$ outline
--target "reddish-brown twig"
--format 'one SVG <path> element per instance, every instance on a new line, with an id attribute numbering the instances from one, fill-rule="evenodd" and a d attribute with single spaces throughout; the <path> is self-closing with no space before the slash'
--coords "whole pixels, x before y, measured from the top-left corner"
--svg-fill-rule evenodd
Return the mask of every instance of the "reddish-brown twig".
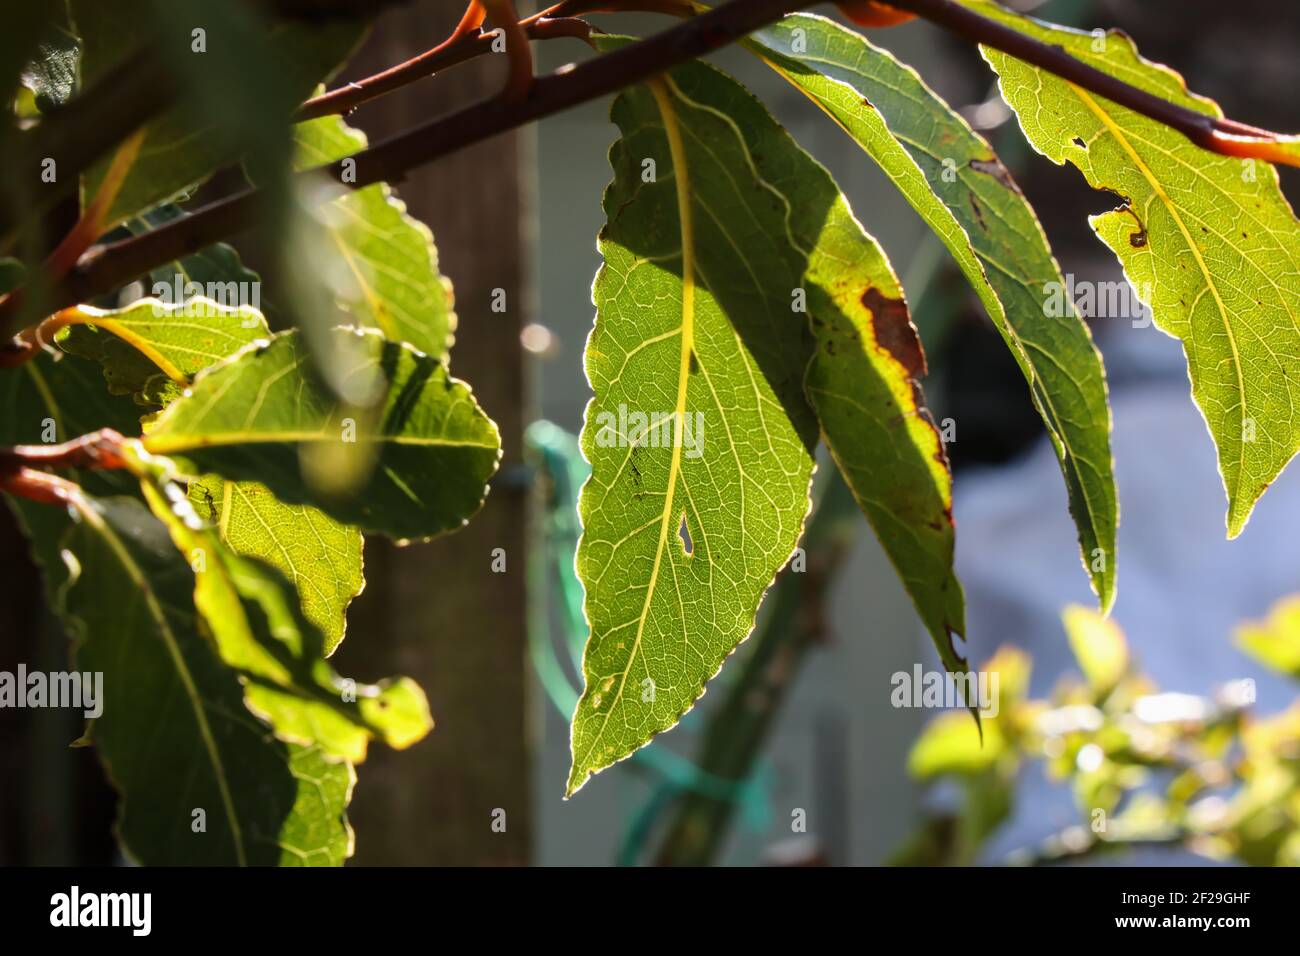
<path id="1" fill-rule="evenodd" d="M 0 474 L 6 474 L 25 469 L 85 468 L 103 470 L 114 470 L 128 467 L 122 451 L 126 439 L 114 429 L 104 428 L 60 444 L 46 445 L 20 445 L 0 448 Z"/>
<path id="2" fill-rule="evenodd" d="M 532 53 L 526 28 L 521 22 L 515 8 L 514 0 L 478 0 L 488 12 L 488 17 L 505 38 L 507 55 L 509 59 L 509 72 L 503 95 L 508 102 L 519 102 L 526 98 L 533 82 L 534 68 Z"/>
<path id="3" fill-rule="evenodd" d="M 890 5 L 911 12 L 962 37 L 996 49 L 1047 71 L 1067 81 L 1157 121 L 1181 133 L 1198 146 L 1222 155 L 1300 166 L 1300 137 L 1284 135 L 1228 119 L 1219 118 L 1185 108 L 1118 79 L 1066 53 L 1062 48 L 1045 43 L 948 0 L 889 0 Z"/>

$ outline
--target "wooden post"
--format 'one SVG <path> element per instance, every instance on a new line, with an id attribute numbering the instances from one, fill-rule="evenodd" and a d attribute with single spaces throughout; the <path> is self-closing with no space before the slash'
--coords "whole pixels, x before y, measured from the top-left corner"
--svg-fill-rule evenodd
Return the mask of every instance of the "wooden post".
<path id="1" fill-rule="evenodd" d="M 529 755 L 526 745 L 526 571 L 527 489 L 518 480 L 526 388 L 520 333 L 531 299 L 524 258 L 524 236 L 530 205 L 521 172 L 531 133 L 500 136 L 415 172 L 397 187 L 410 212 L 433 229 L 442 272 L 453 281 L 459 323 L 451 363 L 452 372 L 471 384 L 478 401 L 501 428 L 506 454 L 485 509 L 460 531 L 430 544 L 398 549 L 378 538 L 368 539 L 365 558 L 367 586 L 351 612 L 347 638 L 335 658 L 341 672 L 361 680 L 399 672 L 413 676 L 427 691 L 436 726 L 429 738 L 401 754 L 376 745 L 362 767 L 350 817 L 357 833 L 356 863 L 391 865 L 526 864 L 531 846 Z M 376 140 L 497 90 L 505 73 L 495 57 L 486 57 L 362 107 L 348 120 Z M 453 26 L 462 5 L 424 0 L 386 13 L 344 78 L 360 77 L 406 59 L 436 44 Z M 505 573 L 491 569 L 496 548 L 504 549 Z"/>

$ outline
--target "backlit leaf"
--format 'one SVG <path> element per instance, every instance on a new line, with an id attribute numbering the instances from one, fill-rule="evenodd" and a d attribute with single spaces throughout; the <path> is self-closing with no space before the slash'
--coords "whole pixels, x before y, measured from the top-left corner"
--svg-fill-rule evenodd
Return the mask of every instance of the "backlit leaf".
<path id="1" fill-rule="evenodd" d="M 75 89 L 80 51 L 79 43 L 67 28 L 66 24 L 56 22 L 47 27 L 46 36 L 38 44 L 36 54 L 21 75 L 21 85 L 33 95 L 33 104 L 38 111 L 47 112 L 66 103 Z"/>
<path id="2" fill-rule="evenodd" d="M 154 514 L 167 526 L 173 542 L 194 568 L 194 602 L 223 661 L 240 675 L 248 708 L 272 726 L 278 738 L 290 743 L 319 746 L 329 758 L 363 762 L 369 740 L 376 737 L 397 748 L 404 748 L 424 737 L 432 725 L 423 691 L 409 678 L 388 679 L 375 686 L 344 682 L 324 660 L 325 646 L 321 633 L 302 615 L 294 588 L 276 569 L 230 552 L 184 501 L 169 502 L 162 491 L 146 480 L 142 490 Z"/>
<path id="3" fill-rule="evenodd" d="M 79 670 L 103 673 L 103 713 L 95 722 L 90 736 L 121 796 L 117 833 L 128 854 L 143 863 L 181 865 L 300 863 L 337 866 L 351 853 L 352 839 L 344 814 L 355 776 L 348 762 L 327 763 L 319 749 L 282 743 L 244 706 L 243 687 L 196 626 L 193 572 L 168 538 L 166 530 L 138 500 L 117 498 L 86 503 L 64 537 L 63 548 L 82 570 L 66 586 L 62 606 L 65 622 L 76 637 L 75 665 Z"/>
<path id="4" fill-rule="evenodd" d="M 270 334 L 263 316 L 251 307 L 227 307 L 205 299 L 189 299 L 173 307 L 148 298 L 121 310 L 105 311 L 81 307 L 60 312 L 60 320 L 70 323 L 54 336 L 63 350 L 101 362 L 112 392 L 135 394 L 141 403 L 166 405 L 180 395 L 197 373 Z M 282 571 L 297 586 L 306 615 L 326 636 L 326 653 L 332 653 L 345 636 L 347 607 L 363 586 L 361 533 L 308 506 L 284 504 L 258 482 L 225 482 L 217 475 L 208 475 L 191 483 L 190 496 L 199 513 L 217 527 L 222 541 L 237 553 L 263 561 Z M 210 250 L 217 258 L 204 258 L 206 282 L 224 286 L 231 261 Z"/>
<path id="5" fill-rule="evenodd" d="M 1087 328 L 1061 296 L 1065 283 L 1034 213 L 990 146 L 913 71 L 861 35 L 819 16 L 795 15 L 754 34 L 747 44 L 839 124 L 880 166 L 947 247 L 990 314 L 1026 378 L 1035 405 L 1046 424 L 1063 471 L 1085 566 L 1104 609 L 1112 605 L 1115 584 L 1115 545 L 1118 511 L 1109 443 L 1110 420 L 1103 369 Z"/>
<path id="6" fill-rule="evenodd" d="M 276 498 L 265 485 L 252 481 L 228 482 L 213 474 L 191 482 L 188 495 L 198 514 L 214 525 L 222 542 L 236 553 L 269 564 L 287 576 L 298 592 L 304 614 L 325 636 L 324 654 L 332 654 L 345 636 L 347 607 L 363 588 L 363 537 L 355 528 L 339 523 L 317 509 L 304 505 L 288 505 Z"/>
<path id="7" fill-rule="evenodd" d="M 1116 686 L 1128 669 L 1130 660 L 1127 642 L 1122 631 L 1114 621 L 1103 617 L 1091 609 L 1071 604 L 1062 611 L 1062 619 L 1072 651 L 1089 685 L 1100 694 L 1107 693 Z"/>
<path id="8" fill-rule="evenodd" d="M 1277 602 L 1270 610 L 1266 620 L 1245 623 L 1237 629 L 1236 638 L 1238 645 L 1254 658 L 1274 670 L 1295 678 L 1300 678 L 1300 597 L 1290 597 Z"/>
<path id="9" fill-rule="evenodd" d="M 142 299 L 121 310 L 102 311 L 84 307 L 60 312 L 60 320 L 70 323 L 55 336 L 62 349 L 99 361 L 114 393 L 134 393 L 141 403 L 164 406 L 180 396 L 197 373 L 270 334 L 262 315 L 251 307 L 228 308 L 205 299 L 187 299 L 177 306 L 166 306 L 155 299 Z M 191 482 L 190 497 L 200 514 L 217 526 L 222 541 L 236 552 L 273 565 L 290 579 L 301 595 L 304 613 L 325 635 L 325 653 L 334 653 L 347 627 L 347 607 L 365 585 L 361 567 L 361 533 L 306 505 L 287 505 L 255 481 L 225 481 L 213 474 Z M 189 265 L 214 285 L 225 286 L 237 259 L 208 249 L 213 256 Z M 237 290 L 231 290 L 230 302 L 238 302 Z"/>
<path id="10" fill-rule="evenodd" d="M 355 379 L 372 377 L 383 390 L 383 400 L 373 408 L 357 410 L 342 406 L 316 375 L 296 333 L 283 333 L 201 373 L 189 391 L 163 411 L 144 440 L 149 452 L 183 459 L 191 477 L 215 473 L 229 480 L 260 481 L 286 504 L 311 504 L 340 522 L 387 534 L 399 540 L 426 538 L 460 527 L 480 507 L 501 452 L 497 428 L 478 407 L 467 385 L 452 378 L 440 361 L 375 334 L 338 329 L 337 336 L 356 336 L 362 358 L 348 373 Z"/>
<path id="11" fill-rule="evenodd" d="M 338 197 L 320 214 L 348 272 L 334 285 L 342 293 L 340 303 L 355 325 L 380 329 L 390 341 L 404 341 L 434 357 L 447 360 L 455 325 L 450 284 L 439 274 L 433 238 L 427 226 L 407 214 L 405 206 L 386 183 L 378 183 Z M 347 126 L 339 117 L 326 117 L 297 125 L 294 130 L 298 164 L 304 167 L 320 166 L 359 152 L 368 145 L 364 134 Z"/>
<path id="12" fill-rule="evenodd" d="M 615 178 L 604 201 L 609 221 L 599 240 L 605 260 L 594 289 L 598 320 L 587 347 L 586 366 L 595 396 L 588 409 L 581 445 L 594 470 L 579 503 L 584 530 L 577 559 L 591 631 L 584 662 L 585 690 L 574 715 L 570 794 L 595 772 L 626 756 L 678 721 L 725 659 L 751 631 L 761 597 L 798 540 L 806 514 L 818 420 L 851 482 L 876 496 L 865 508 L 910 587 L 916 586 L 954 667 L 947 625 L 960 629 L 961 590 L 951 576 L 951 523 L 946 513 L 947 476 L 938 437 L 919 411 L 909 360 L 920 355 L 896 281 L 878 248 L 856 223 L 827 173 L 804 153 L 742 87 L 714 69 L 696 63 L 619 97 L 612 114 L 623 135 L 610 152 Z M 926 523 L 916 532 L 909 523 L 923 515 Z"/>
<path id="13" fill-rule="evenodd" d="M 231 355 L 252 342 L 270 337 L 266 321 L 258 310 L 242 306 L 229 307 L 207 299 L 190 299 L 173 305 L 152 298 L 138 300 L 124 309 L 104 310 L 83 306 L 62 310 L 53 322 L 62 326 L 54 340 L 63 350 L 101 363 L 111 391 L 117 394 L 135 394 L 143 404 L 165 405 L 180 394 L 197 373 Z"/>
<path id="14" fill-rule="evenodd" d="M 1300 292 L 1300 225 L 1281 191 L 1276 169 L 1269 164 L 1211 154 L 1165 126 L 997 51 L 986 49 L 984 55 L 1001 77 L 1001 89 L 1033 147 L 1055 162 L 1076 165 L 1092 186 L 1121 196 L 1121 207 L 1090 219 L 1097 236 L 1117 255 L 1134 290 L 1151 309 L 1157 326 L 1183 341 L 1195 398 L 1214 438 L 1228 500 L 1227 527 L 1231 538 L 1244 528 L 1255 503 L 1300 447 Z M 1142 59 L 1129 37 L 1117 32 L 1096 36 L 1026 19 L 984 0 L 963 0 L 965 5 L 1065 51 L 1100 70 L 1186 108 L 1214 116 L 1223 115 L 1213 101 L 1191 94 L 1177 72 Z"/>

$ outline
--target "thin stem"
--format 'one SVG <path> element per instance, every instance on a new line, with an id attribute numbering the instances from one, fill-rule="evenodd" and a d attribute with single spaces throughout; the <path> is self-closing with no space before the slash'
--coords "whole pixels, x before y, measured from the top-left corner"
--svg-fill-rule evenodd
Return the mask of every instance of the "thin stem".
<path id="1" fill-rule="evenodd" d="M 303 121 L 329 115 L 345 115 L 363 103 L 406 85 L 414 80 L 429 76 L 480 54 L 490 47 L 490 38 L 480 32 L 486 10 L 475 0 L 471 0 L 458 25 L 446 39 L 431 49 L 409 60 L 362 80 L 354 82 L 306 101 L 300 109 L 296 120 Z"/>
<path id="2" fill-rule="evenodd" d="M 353 156 L 356 176 L 344 185 L 357 189 L 381 180 L 399 180 L 408 170 L 491 137 L 618 90 L 727 45 L 795 10 L 814 5 L 813 0 L 732 0 L 650 38 L 535 80 L 527 99 L 510 102 L 499 98 L 476 104 L 417 127 Z M 1250 126 L 1189 111 L 1108 75 L 1052 47 L 945 0 L 892 0 L 893 6 L 912 12 L 970 40 L 1004 51 L 1173 128 L 1206 149 L 1227 155 L 1300 165 L 1300 150 L 1294 156 L 1286 147 L 1300 141 Z M 260 218 L 263 194 L 256 190 L 247 190 L 203 207 L 192 215 L 140 236 L 91 250 L 54 290 L 49 308 L 58 309 L 106 292 L 161 264 L 246 230 Z M 311 104 L 311 116 L 343 111 L 431 72 L 432 52 Z M 534 37 L 548 14 L 564 17 L 576 11 L 650 9 L 687 14 L 691 5 L 681 0 L 567 0 L 525 22 Z M 0 331 L 11 324 L 18 313 L 19 295 L 0 298 Z M 341 162 L 299 175 L 326 174 L 341 181 Z M 445 48 L 443 55 L 465 59 L 483 50 Z M 578 35 L 570 23 L 555 26 L 556 35 Z M 456 43 L 482 43 L 482 33 L 458 37 Z"/>
<path id="3" fill-rule="evenodd" d="M 389 69 L 328 92 L 305 102 L 298 114 L 299 122 L 327 115 L 345 115 L 363 104 L 488 52 L 493 38 L 480 30 L 483 17 L 482 8 L 475 3 L 470 6 L 460 24 L 447 39 L 431 49 Z M 642 0 L 634 4 L 612 3 L 608 0 L 569 0 L 521 21 L 531 39 L 547 39 L 564 36 L 586 39 L 591 27 L 577 18 L 580 14 L 619 9 L 636 9 L 670 13 L 690 12 L 686 0 Z"/>
<path id="4" fill-rule="evenodd" d="M 47 275 L 53 280 L 57 280 L 73 267 L 84 252 L 103 233 L 108 215 L 139 153 L 146 129 L 140 128 L 118 148 L 98 189 L 77 223 L 50 255 L 46 263 Z"/>
<path id="5" fill-rule="evenodd" d="M 74 483 L 46 472 L 24 467 L 20 467 L 9 471 L 0 470 L 0 490 L 17 497 L 48 505 L 77 505 L 84 501 L 80 487 Z"/>
<path id="6" fill-rule="evenodd" d="M 492 23 L 505 35 L 507 55 L 509 59 L 509 72 L 503 94 L 507 101 L 516 102 L 526 98 L 533 82 L 534 66 L 527 30 L 521 22 L 512 0 L 477 0 L 487 11 Z"/>
<path id="7" fill-rule="evenodd" d="M 113 429 L 104 428 L 64 443 L 55 445 L 20 445 L 0 448 L 0 476 L 26 469 L 74 468 L 112 470 L 128 467 L 121 450 L 127 440 Z"/>

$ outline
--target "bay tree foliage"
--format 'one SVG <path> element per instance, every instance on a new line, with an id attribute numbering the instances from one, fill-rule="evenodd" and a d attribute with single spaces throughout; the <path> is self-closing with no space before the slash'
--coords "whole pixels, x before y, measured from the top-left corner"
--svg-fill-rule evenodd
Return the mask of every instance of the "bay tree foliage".
<path id="1" fill-rule="evenodd" d="M 332 83 L 386 3 L 305 12 L 311 4 L 54 0 L 20 5 L 0 48 L 0 152 L 10 173 L 0 199 L 0 320 L 11 339 L 0 356 L 0 483 L 43 571 L 46 601 L 68 630 L 76 669 L 103 672 L 107 700 L 84 734 L 120 795 L 116 834 L 128 856 L 144 863 L 341 864 L 353 851 L 346 804 L 371 743 L 405 749 L 430 733 L 437 707 L 410 678 L 339 675 L 328 658 L 347 636 L 348 605 L 364 586 L 364 537 L 380 533 L 402 544 L 454 533 L 481 508 L 502 453 L 497 425 L 453 369 L 457 305 L 429 227 L 409 214 L 393 186 L 409 168 L 574 104 L 612 93 L 611 183 L 586 198 L 604 209 L 585 368 L 591 391 L 580 443 L 593 472 L 581 495 L 577 566 L 589 629 L 566 794 L 676 725 L 751 631 L 776 574 L 799 555 L 817 465 L 838 471 L 897 573 L 946 671 L 964 672 L 965 599 L 953 565 L 952 479 L 943 434 L 925 403 L 926 353 L 894 264 L 827 170 L 774 119 L 763 99 L 790 84 L 843 131 L 845 149 L 878 167 L 944 247 L 1007 346 L 1059 460 L 1083 568 L 1103 615 L 1114 602 L 1120 568 L 1106 375 L 1086 323 L 1059 294 L 1066 281 L 1032 207 L 991 145 L 873 32 L 920 17 L 978 42 L 1029 145 L 1117 202 L 1090 222 L 1162 329 L 1185 345 L 1191 391 L 1217 447 L 1231 537 L 1300 447 L 1300 229 L 1273 164 L 1300 164 L 1298 141 L 1234 122 L 1120 33 L 1077 31 L 1029 19 L 990 0 L 907 0 L 838 4 L 852 27 L 794 1 L 563 3 L 520 19 L 510 0 L 473 0 L 458 30 L 426 55 L 359 83 Z M 474 56 L 503 52 L 510 72 L 502 94 L 373 145 L 341 117 L 375 97 Z M 668 14 L 660 32 L 641 38 L 604 34 L 583 17 L 598 8 Z M 528 40 L 585 40 L 582 64 L 534 78 Z M 702 58 L 730 41 L 771 70 L 752 90 Z M 230 242 L 252 229 L 277 253 L 259 276 Z"/>

